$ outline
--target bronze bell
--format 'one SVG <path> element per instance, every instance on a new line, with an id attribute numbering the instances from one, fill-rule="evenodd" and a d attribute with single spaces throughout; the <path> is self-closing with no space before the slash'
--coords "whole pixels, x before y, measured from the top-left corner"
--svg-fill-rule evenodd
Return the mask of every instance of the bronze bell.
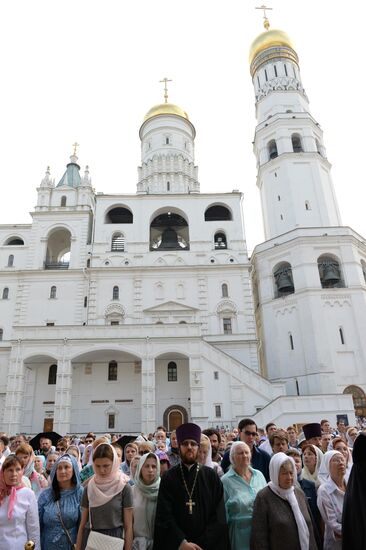
<path id="1" fill-rule="evenodd" d="M 170 249 L 175 250 L 180 248 L 178 241 L 178 237 L 176 232 L 173 228 L 169 227 L 163 230 L 161 243 L 158 248 L 161 249 Z"/>
<path id="2" fill-rule="evenodd" d="M 26 542 L 24 546 L 24 550 L 34 550 L 35 546 L 35 543 L 33 541 L 30 541 Z"/>
<path id="3" fill-rule="evenodd" d="M 324 262 L 323 265 L 323 280 L 326 284 L 328 286 L 333 286 L 340 282 L 340 277 L 339 270 L 336 264 L 332 262 Z"/>
<path id="4" fill-rule="evenodd" d="M 293 283 L 292 278 L 288 269 L 282 269 L 275 274 L 276 278 L 276 283 L 278 291 L 282 293 L 287 293 L 294 292 L 294 287 Z"/>

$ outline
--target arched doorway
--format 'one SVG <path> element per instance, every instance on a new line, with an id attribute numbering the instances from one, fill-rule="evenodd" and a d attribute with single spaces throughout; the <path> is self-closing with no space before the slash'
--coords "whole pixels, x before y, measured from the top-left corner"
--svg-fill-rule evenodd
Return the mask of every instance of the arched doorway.
<path id="1" fill-rule="evenodd" d="M 167 428 L 169 432 L 175 429 L 182 424 L 188 422 L 188 415 L 187 411 L 184 407 L 177 405 L 173 405 L 165 410 L 163 417 L 163 423 Z"/>
<path id="2" fill-rule="evenodd" d="M 350 385 L 344 389 L 343 393 L 352 395 L 355 412 L 355 415 L 359 417 L 366 417 L 366 396 L 363 390 L 359 387 L 354 385 Z"/>

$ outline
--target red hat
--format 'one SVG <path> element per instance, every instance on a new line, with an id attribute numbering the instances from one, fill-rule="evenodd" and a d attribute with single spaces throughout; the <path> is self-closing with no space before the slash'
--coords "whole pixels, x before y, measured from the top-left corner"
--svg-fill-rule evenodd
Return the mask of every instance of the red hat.
<path id="1" fill-rule="evenodd" d="M 181 425 L 176 429 L 176 433 L 178 444 L 181 445 L 184 441 L 189 439 L 195 441 L 199 446 L 200 444 L 201 434 L 201 430 L 199 426 L 193 423 L 186 423 Z"/>

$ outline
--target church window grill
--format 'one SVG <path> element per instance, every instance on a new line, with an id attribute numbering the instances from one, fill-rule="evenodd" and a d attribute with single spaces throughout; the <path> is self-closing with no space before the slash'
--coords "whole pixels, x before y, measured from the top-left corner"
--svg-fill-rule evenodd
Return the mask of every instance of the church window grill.
<path id="1" fill-rule="evenodd" d="M 125 238 L 123 234 L 121 233 L 117 233 L 112 236 L 111 247 L 111 251 L 124 251 L 125 247 Z"/>
<path id="2" fill-rule="evenodd" d="M 268 81 L 268 76 L 266 68 L 264 71 L 265 73 L 265 80 Z"/>
<path id="3" fill-rule="evenodd" d="M 128 208 L 119 206 L 121 207 L 115 207 L 108 211 L 106 215 L 105 223 L 110 224 L 133 224 L 133 214 Z"/>
<path id="4" fill-rule="evenodd" d="M 217 418 L 221 418 L 222 414 L 221 407 L 221 405 L 215 405 L 215 417 Z"/>
<path id="5" fill-rule="evenodd" d="M 345 345 L 344 332 L 341 326 L 339 329 L 339 334 L 342 346 L 343 345 Z"/>
<path id="6" fill-rule="evenodd" d="M 228 334 L 226 335 L 232 334 L 232 319 L 228 317 L 224 318 L 223 319 L 223 330 L 224 334 Z"/>
<path id="7" fill-rule="evenodd" d="M 274 72 L 276 78 L 278 76 L 277 69 L 276 65 L 274 65 Z"/>
<path id="8" fill-rule="evenodd" d="M 0 328 L 0 341 L 4 340 L 3 339 L 3 329 Z"/>
<path id="9" fill-rule="evenodd" d="M 214 239 L 214 245 L 215 249 L 226 249 L 227 247 L 227 242 L 225 233 L 221 232 L 219 232 L 215 234 Z"/>
<path id="10" fill-rule="evenodd" d="M 226 206 L 220 205 L 213 205 L 209 207 L 208 207 L 205 212 L 205 221 L 227 221 L 232 220 L 232 215 L 230 211 Z"/>
<path id="11" fill-rule="evenodd" d="M 339 261 L 333 256 L 329 255 L 323 255 L 318 258 L 318 268 L 320 280 L 322 288 L 340 288 L 345 286 L 342 277 L 341 269 Z"/>
<path id="12" fill-rule="evenodd" d="M 284 64 L 284 67 L 285 75 L 288 76 L 288 73 L 286 64 Z"/>
<path id="13" fill-rule="evenodd" d="M 290 294 L 294 294 L 295 290 L 292 273 L 292 269 L 291 265 L 287 262 L 283 262 L 276 266 L 273 272 L 275 287 L 275 299 Z"/>
<path id="14" fill-rule="evenodd" d="M 56 286 L 51 286 L 50 293 L 50 294 L 49 298 L 52 299 L 56 299 L 56 296 L 57 290 Z"/>
<path id="15" fill-rule="evenodd" d="M 222 297 L 224 298 L 229 296 L 228 290 L 228 286 L 227 283 L 223 283 L 221 287 L 222 293 Z"/>
<path id="16" fill-rule="evenodd" d="M 108 367 L 108 381 L 117 381 L 118 367 L 118 365 L 116 361 L 113 360 L 109 362 Z"/>
<path id="17" fill-rule="evenodd" d="M 57 380 L 57 364 L 53 364 L 49 367 L 48 378 L 48 385 L 55 385 Z"/>
<path id="18" fill-rule="evenodd" d="M 167 368 L 167 372 L 168 382 L 176 382 L 177 380 L 177 364 L 174 362 L 172 361 L 168 363 Z"/>
<path id="19" fill-rule="evenodd" d="M 87 307 L 88 299 L 86 295 L 84 298 L 84 308 L 86 308 Z"/>
<path id="20" fill-rule="evenodd" d="M 9 297 L 9 289 L 10 288 L 6 287 L 3 289 L 2 298 L 3 300 L 7 300 Z"/>
<path id="21" fill-rule="evenodd" d="M 301 138 L 299 134 L 292 134 L 291 138 L 293 150 L 294 154 L 295 153 L 303 152 L 303 148 Z"/>
<path id="22" fill-rule="evenodd" d="M 114 286 L 113 288 L 112 295 L 112 299 L 115 300 L 119 300 L 119 288 L 118 286 Z"/>
<path id="23" fill-rule="evenodd" d="M 67 198 L 66 196 L 62 196 L 61 199 L 61 201 L 60 206 L 62 207 L 66 207 L 67 203 Z"/>
<path id="24" fill-rule="evenodd" d="M 293 337 L 291 333 L 289 333 L 289 337 L 290 349 L 293 350 L 294 350 L 294 342 Z"/>
<path id="25" fill-rule="evenodd" d="M 14 255 L 9 255 L 8 260 L 7 266 L 9 267 L 13 267 L 14 263 Z"/>
<path id="26" fill-rule="evenodd" d="M 109 431 L 110 429 L 114 430 L 115 428 L 115 416 L 116 416 L 113 412 L 112 414 L 108 414 L 108 427 Z"/>
<path id="27" fill-rule="evenodd" d="M 278 157 L 278 153 L 276 141 L 274 140 L 272 140 L 268 143 L 267 148 L 269 159 L 270 160 L 271 160 Z"/>

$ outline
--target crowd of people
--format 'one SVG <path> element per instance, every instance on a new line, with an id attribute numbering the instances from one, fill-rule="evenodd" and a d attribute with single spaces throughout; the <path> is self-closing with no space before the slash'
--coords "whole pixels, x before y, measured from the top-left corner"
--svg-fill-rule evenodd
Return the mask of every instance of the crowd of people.
<path id="1" fill-rule="evenodd" d="M 366 434 L 360 426 L 347 426 L 341 419 L 333 429 L 328 420 L 303 425 L 300 434 L 294 424 L 282 429 L 272 422 L 260 430 L 252 419 L 245 418 L 232 430 L 204 428 L 192 423 L 183 424 L 169 434 L 162 425 L 153 434 L 120 436 L 113 434 L 59 437 L 55 432 L 39 434 L 35 437 L 0 435 L 0 549 L 23 550 L 28 542 L 27 548 L 37 550 L 80 550 L 114 548 L 129 550 L 281 550 L 365 550 L 366 541 Z"/>

